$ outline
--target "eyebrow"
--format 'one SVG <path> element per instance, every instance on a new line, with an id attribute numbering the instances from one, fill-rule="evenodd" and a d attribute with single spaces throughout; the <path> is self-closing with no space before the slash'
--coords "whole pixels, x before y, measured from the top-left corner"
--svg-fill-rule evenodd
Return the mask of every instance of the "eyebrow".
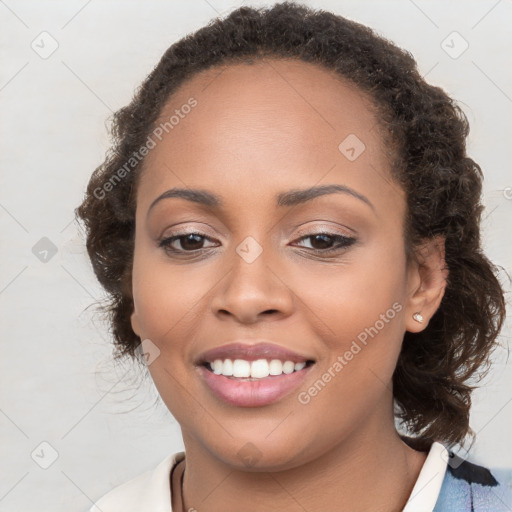
<path id="1" fill-rule="evenodd" d="M 358 199 L 366 204 L 375 212 L 374 206 L 367 197 L 347 186 L 336 184 L 317 186 L 305 189 L 295 189 L 280 193 L 276 197 L 276 205 L 288 207 L 294 206 L 305 203 L 315 198 L 326 195 L 336 193 L 342 193 L 350 195 Z M 172 198 L 180 198 L 185 200 L 203 205 L 212 209 L 217 208 L 222 208 L 225 204 L 220 196 L 203 189 L 173 188 L 166 191 L 156 198 L 151 204 L 148 210 L 148 214 L 157 203 L 165 199 Z"/>

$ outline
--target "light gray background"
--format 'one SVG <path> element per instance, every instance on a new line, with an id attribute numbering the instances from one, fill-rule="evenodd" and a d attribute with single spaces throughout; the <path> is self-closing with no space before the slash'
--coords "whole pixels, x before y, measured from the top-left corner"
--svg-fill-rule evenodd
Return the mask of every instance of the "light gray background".
<path id="1" fill-rule="evenodd" d="M 125 105 L 171 43 L 239 5 L 268 5 L 272 3 L 211 0 L 173 1 L 30 1 L 0 0 L 2 68 L 0 72 L 1 132 L 0 222 L 2 231 L 0 285 L 2 353 L 0 405 L 1 452 L 0 511 L 35 510 L 80 511 L 117 484 L 154 466 L 167 455 L 183 448 L 179 428 L 163 404 L 154 407 L 158 396 L 151 383 L 142 385 L 137 369 L 112 363 L 108 329 L 88 306 L 103 295 L 91 269 L 80 234 L 73 222 L 73 210 L 80 202 L 91 171 L 101 162 L 108 145 L 105 122 L 111 112 Z M 484 242 L 488 256 L 512 275 L 511 227 L 512 215 L 511 130 L 512 94 L 512 70 L 510 63 L 512 12 L 511 1 L 347 1 L 307 1 L 310 6 L 326 8 L 366 24 L 412 52 L 429 81 L 443 87 L 460 102 L 472 125 L 468 151 L 486 172 Z M 507 343 L 511 335 L 510 317 L 500 339 L 505 346 L 496 353 L 496 365 L 484 382 L 485 387 L 474 394 L 472 425 L 479 438 L 469 457 L 489 467 L 512 468 L 512 365 L 507 360 Z M 441 44 L 455 30 L 469 43 L 469 48 L 456 59 L 446 53 Z M 50 239 L 58 251 L 44 263 L 31 250 L 43 237 Z M 46 30 L 58 43 L 58 49 L 45 60 L 31 48 L 31 42 L 48 50 L 52 40 L 39 35 Z M 464 41 L 453 34 L 446 42 L 456 54 Z M 52 461 L 53 449 L 59 456 L 47 470 L 39 467 Z"/>

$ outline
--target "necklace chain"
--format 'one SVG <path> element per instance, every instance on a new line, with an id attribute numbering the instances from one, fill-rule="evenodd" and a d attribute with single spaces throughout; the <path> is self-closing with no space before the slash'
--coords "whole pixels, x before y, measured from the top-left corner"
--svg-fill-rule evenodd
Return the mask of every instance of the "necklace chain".
<path id="1" fill-rule="evenodd" d="M 186 512 L 185 510 L 184 495 L 183 490 L 183 486 L 184 474 L 185 468 L 184 466 L 183 468 L 180 478 L 180 497 L 182 512 Z M 185 460 L 183 459 L 182 461 L 183 465 L 185 466 Z"/>

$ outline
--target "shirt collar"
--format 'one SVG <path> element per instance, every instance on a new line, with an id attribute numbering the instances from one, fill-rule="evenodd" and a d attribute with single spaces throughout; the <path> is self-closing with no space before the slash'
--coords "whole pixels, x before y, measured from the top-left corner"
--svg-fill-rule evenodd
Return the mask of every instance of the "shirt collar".
<path id="1" fill-rule="evenodd" d="M 405 507 L 402 512 L 433 512 L 435 506 L 438 499 L 446 471 L 449 452 L 440 442 L 434 442 L 432 445 Z"/>

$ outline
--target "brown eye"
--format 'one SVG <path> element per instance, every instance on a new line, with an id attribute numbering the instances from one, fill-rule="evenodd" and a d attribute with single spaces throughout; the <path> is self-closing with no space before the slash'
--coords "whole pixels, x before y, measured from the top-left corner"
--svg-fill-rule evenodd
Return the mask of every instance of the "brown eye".
<path id="1" fill-rule="evenodd" d="M 313 252 L 322 253 L 329 253 L 341 250 L 350 246 L 356 242 L 355 238 L 332 233 L 315 233 L 317 234 L 312 234 L 301 237 L 299 240 L 304 240 L 311 239 L 311 248 Z"/>
<path id="2" fill-rule="evenodd" d="M 170 236 L 163 239 L 159 242 L 159 246 L 164 248 L 166 251 L 176 253 L 192 252 L 198 250 L 203 249 L 204 240 L 211 240 L 211 239 L 199 233 L 193 233 L 187 233 Z M 178 245 L 181 247 L 176 247 Z"/>

